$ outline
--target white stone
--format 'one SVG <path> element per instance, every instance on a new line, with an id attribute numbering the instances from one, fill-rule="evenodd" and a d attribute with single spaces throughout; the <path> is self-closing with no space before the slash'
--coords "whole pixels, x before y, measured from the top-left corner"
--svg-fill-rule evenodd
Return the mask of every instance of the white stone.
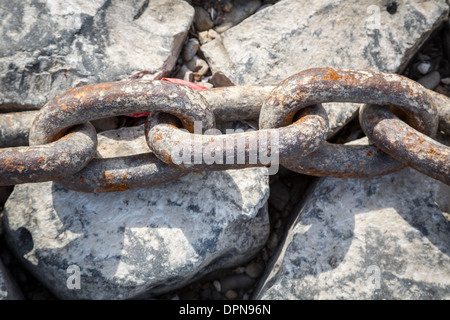
<path id="1" fill-rule="evenodd" d="M 192 173 L 176 181 L 164 185 L 112 193 L 90 194 L 68 190 L 51 182 L 17 185 L 5 205 L 4 214 L 4 233 L 9 244 L 27 267 L 58 297 L 73 299 L 122 299 L 153 296 L 181 287 L 216 269 L 232 267 L 246 262 L 264 246 L 269 234 L 267 203 L 269 193 L 268 178 L 265 174 L 266 168 L 251 168 L 251 169 L 204 173 Z M 71 274 L 66 272 L 69 266 L 77 266 L 80 271 L 81 290 L 70 290 L 65 283 Z"/>
<path id="2" fill-rule="evenodd" d="M 194 16 L 194 10 L 187 2 L 179 0 L 136 0 L 126 1 L 114 0 L 78 1 L 47 0 L 43 1 L 31 0 L 2 1 L 0 12 L 0 105 L 16 104 L 41 108 L 47 101 L 63 91 L 82 84 L 119 80 L 120 77 L 144 70 L 153 78 L 160 78 L 168 74 L 174 66 Z"/>
<path id="3" fill-rule="evenodd" d="M 428 177 L 408 167 L 400 172 L 373 179 L 347 179 L 327 178 L 321 179 L 305 202 L 297 211 L 294 224 L 290 227 L 285 241 L 267 269 L 255 293 L 255 299 L 422 299 L 450 299 L 450 275 L 450 186 Z"/>

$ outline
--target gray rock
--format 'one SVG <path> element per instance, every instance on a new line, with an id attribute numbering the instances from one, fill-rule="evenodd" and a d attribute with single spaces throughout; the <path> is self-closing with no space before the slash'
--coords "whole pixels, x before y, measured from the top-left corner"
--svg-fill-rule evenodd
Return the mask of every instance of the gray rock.
<path id="1" fill-rule="evenodd" d="M 272 261 L 255 292 L 255 299 L 450 299 L 450 285 L 450 187 L 428 177 L 412 169 L 407 168 L 399 172 L 374 179 L 345 179 L 327 178 L 321 179 L 300 208 L 284 242 Z"/>
<path id="2" fill-rule="evenodd" d="M 23 300 L 24 298 L 23 294 L 18 286 L 16 281 L 13 279 L 1 260 L 0 258 L 0 300 Z"/>
<path id="3" fill-rule="evenodd" d="M 217 72 L 213 74 L 210 80 L 214 87 L 223 87 L 234 86 L 234 82 L 233 84 L 230 79 L 227 77 L 221 72 Z"/>
<path id="4" fill-rule="evenodd" d="M 238 24 L 256 12 L 261 6 L 261 0 L 237 0 L 234 1 L 232 10 L 224 16 L 223 22 L 219 25 L 214 28 L 218 33 L 222 33 L 234 26 Z"/>
<path id="5" fill-rule="evenodd" d="M 422 62 L 417 65 L 417 69 L 421 74 L 426 75 L 431 69 L 431 63 L 429 61 L 425 61 L 423 62 Z"/>
<path id="6" fill-rule="evenodd" d="M 13 250 L 27 268 L 58 297 L 74 299 L 121 299 L 154 296 L 183 286 L 216 269 L 233 267 L 247 262 L 265 245 L 269 232 L 267 205 L 269 190 L 265 167 L 251 169 L 204 173 L 192 173 L 174 182 L 159 186 L 104 194 L 89 194 L 68 190 L 51 182 L 17 185 L 5 205 L 3 222 L 5 237 Z M 76 290 L 76 272 L 80 274 L 80 289 Z M 68 280 L 75 288 L 70 290 L 67 285 Z"/>
<path id="7" fill-rule="evenodd" d="M 194 56 L 191 60 L 186 63 L 186 66 L 192 71 L 197 74 L 202 76 L 204 75 L 208 72 L 209 68 L 207 62 L 197 56 Z"/>
<path id="8" fill-rule="evenodd" d="M 209 29 L 211 30 L 200 32 L 199 31 L 198 36 L 200 43 L 200 44 L 204 44 L 208 42 L 217 38 L 220 38 L 220 34 L 215 31 L 214 29 Z"/>
<path id="9" fill-rule="evenodd" d="M 199 41 L 195 38 L 190 38 L 184 47 L 181 55 L 182 59 L 186 62 L 191 60 L 197 53 L 200 47 Z"/>
<path id="10" fill-rule="evenodd" d="M 426 88 L 432 90 L 438 86 L 440 82 L 440 74 L 438 71 L 434 71 L 424 76 L 417 80 L 418 84 L 419 83 Z"/>
<path id="11" fill-rule="evenodd" d="M 236 26 L 221 34 L 221 39 L 215 39 L 201 46 L 201 50 L 209 63 L 212 73 L 222 71 L 235 85 L 252 84 L 275 84 L 300 71 L 315 67 L 332 67 L 356 69 L 367 69 L 391 72 L 401 72 L 406 64 L 430 35 L 448 15 L 449 7 L 444 0 L 428 1 L 415 0 L 404 2 L 398 6 L 395 14 L 388 13 L 386 6 L 378 6 L 355 0 L 318 1 L 294 0 L 284 0 L 257 12 Z M 330 116 L 331 135 L 354 117 L 359 104 L 337 104 L 324 104 Z"/>
<path id="12" fill-rule="evenodd" d="M 16 109 L 33 107 L 39 108 L 56 95 L 67 89 L 83 84 L 116 80 L 125 75 L 144 70 L 153 78 L 161 78 L 170 72 L 175 64 L 182 45 L 193 19 L 194 10 L 186 1 L 174 0 L 134 0 L 128 1 L 110 0 L 80 1 L 76 0 L 62 1 L 13 0 L 0 3 L 0 109 L 15 105 Z"/>
<path id="13" fill-rule="evenodd" d="M 176 73 L 176 78 L 191 82 L 194 81 L 194 74 L 187 66 L 183 64 L 180 68 L 177 74 Z"/>

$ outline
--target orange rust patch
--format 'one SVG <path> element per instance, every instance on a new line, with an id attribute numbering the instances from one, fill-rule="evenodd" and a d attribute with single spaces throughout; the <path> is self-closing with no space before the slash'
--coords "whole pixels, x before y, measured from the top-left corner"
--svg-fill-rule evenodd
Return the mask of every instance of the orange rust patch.
<path id="1" fill-rule="evenodd" d="M 103 175 L 107 184 L 106 186 L 101 188 L 101 190 L 108 191 L 124 191 L 130 189 L 129 185 L 125 182 L 118 183 L 114 181 L 115 175 L 112 173 L 108 172 L 104 172 Z M 123 179 L 126 179 L 128 175 L 124 174 L 120 177 Z"/>
<path id="2" fill-rule="evenodd" d="M 436 156 L 440 156 L 442 154 L 436 150 L 432 147 L 431 146 L 429 150 L 428 148 L 427 154 Z"/>
<path id="3" fill-rule="evenodd" d="M 373 155 L 373 151 L 369 150 L 366 155 L 369 157 L 371 157 Z"/>
<path id="4" fill-rule="evenodd" d="M 362 162 L 359 162 L 359 166 L 364 166 L 364 162 L 360 161 Z"/>
<path id="5" fill-rule="evenodd" d="M 156 142 L 157 141 L 159 141 L 163 139 L 162 135 L 158 133 L 158 134 L 155 135 L 153 140 Z"/>
<path id="6" fill-rule="evenodd" d="M 322 80 L 330 80 L 337 81 L 343 78 L 342 76 L 338 74 L 335 70 L 327 70 L 328 74 L 322 77 Z"/>
<path id="7" fill-rule="evenodd" d="M 417 138 L 418 142 L 422 144 L 424 141 L 425 143 L 425 139 L 424 139 L 420 137 Z"/>
<path id="8" fill-rule="evenodd" d="M 171 155 L 169 155 L 165 149 L 164 151 L 163 149 L 162 154 L 164 158 L 167 162 L 172 163 L 172 160 Z"/>

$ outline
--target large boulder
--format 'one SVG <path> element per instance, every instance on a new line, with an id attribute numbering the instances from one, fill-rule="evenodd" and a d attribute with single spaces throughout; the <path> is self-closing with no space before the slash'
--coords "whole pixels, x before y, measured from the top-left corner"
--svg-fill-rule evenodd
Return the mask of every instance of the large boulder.
<path id="1" fill-rule="evenodd" d="M 399 172 L 373 179 L 347 179 L 327 178 L 321 179 L 295 215 L 295 219 L 283 243 L 255 292 L 255 299 L 450 299 L 450 187 L 409 168 Z"/>
<path id="2" fill-rule="evenodd" d="M 66 189 L 52 182 L 17 185 L 5 206 L 4 217 L 4 232 L 10 246 L 33 274 L 58 297 L 74 299 L 123 299 L 158 295 L 183 286 L 216 269 L 231 267 L 246 262 L 259 251 L 266 242 L 269 232 L 269 225 L 266 201 L 268 197 L 268 178 L 261 173 L 261 168 L 199 174 L 191 174 L 167 185 L 103 194 L 87 194 Z M 76 287 L 78 273 L 80 289 Z"/>
<path id="3" fill-rule="evenodd" d="M 445 0 L 424 1 L 420 0 L 403 1 L 388 5 L 386 1 L 337 0 L 333 1 L 282 0 L 257 12 L 236 26 L 222 33 L 220 37 L 201 46 L 213 73 L 221 71 L 237 85 L 250 84 L 275 84 L 300 71 L 316 67 L 330 67 L 356 69 L 366 69 L 389 72 L 401 72 L 407 63 L 429 36 L 448 15 L 449 7 Z M 356 115 L 359 104 L 344 104 L 333 103 L 324 105 L 330 115 L 331 135 Z"/>
<path id="4" fill-rule="evenodd" d="M 72 0 L 68 1 L 56 0 L 41 1 L 31 0 L 15 0 L 0 2 L 0 109 L 40 108 L 50 99 L 59 93 L 70 88 L 83 84 L 118 80 L 121 76 L 138 72 L 150 79 L 163 77 L 174 67 L 182 45 L 192 22 L 194 10 L 187 2 L 179 0 L 133 0 L 129 1 L 109 0 Z"/>

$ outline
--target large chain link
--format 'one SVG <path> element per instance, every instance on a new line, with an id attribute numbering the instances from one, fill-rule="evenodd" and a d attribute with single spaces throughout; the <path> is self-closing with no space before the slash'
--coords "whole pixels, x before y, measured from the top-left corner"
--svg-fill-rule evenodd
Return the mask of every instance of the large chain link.
<path id="1" fill-rule="evenodd" d="M 259 166 L 282 165 L 293 171 L 315 176 L 354 177 L 372 177 L 387 174 L 408 166 L 450 185 L 450 148 L 433 139 L 438 129 L 449 135 L 450 98 L 426 89 L 414 81 L 398 75 L 380 72 L 316 68 L 306 70 L 289 77 L 277 86 L 238 86 L 197 91 L 185 86 L 163 81 L 130 80 L 89 85 L 69 90 L 55 97 L 40 110 L 29 113 L 0 114 L 0 162 L 2 166 L 0 174 L 0 186 L 33 182 L 54 181 L 68 188 L 85 192 L 109 192 L 165 183 L 179 178 L 193 171 L 224 170 Z M 97 134 L 90 121 L 107 117 L 143 112 L 151 112 L 145 124 L 145 136 L 149 149 L 147 153 L 106 159 L 94 158 L 97 147 Z M 346 102 L 365 103 L 360 112 L 360 126 L 368 138 L 345 144 L 333 144 L 326 141 L 329 129 L 327 115 L 321 104 L 327 102 Z M 223 135 L 213 131 L 217 122 L 259 119 L 259 130 Z M 29 147 L 23 146 L 28 133 L 29 128 Z"/>

